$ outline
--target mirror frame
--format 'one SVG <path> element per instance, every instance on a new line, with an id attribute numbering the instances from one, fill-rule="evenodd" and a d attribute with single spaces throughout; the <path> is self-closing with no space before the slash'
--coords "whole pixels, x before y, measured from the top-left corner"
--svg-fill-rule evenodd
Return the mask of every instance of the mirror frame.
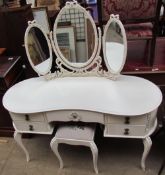
<path id="1" fill-rule="evenodd" d="M 49 74 L 52 67 L 52 49 L 50 41 L 45 31 L 42 27 L 41 25 L 37 24 L 35 20 L 34 21 L 30 21 L 28 22 L 28 26 L 25 32 L 24 40 L 26 53 L 30 64 L 34 70 L 39 76 L 44 75 L 45 75 Z M 50 55 L 49 59 L 50 59 L 48 68 L 47 70 L 43 72 L 38 70 L 39 69 L 36 69 L 33 63 L 29 52 L 28 45 L 28 35 L 30 31 L 33 28 L 38 28 L 43 34 L 47 42 L 49 50 Z"/>
<path id="2" fill-rule="evenodd" d="M 126 33 L 124 27 L 119 18 L 119 15 L 115 15 L 112 14 L 111 13 L 110 18 L 105 26 L 104 30 L 104 34 L 102 38 L 103 54 L 105 63 L 109 72 L 114 75 L 116 76 L 120 74 L 120 73 L 123 68 L 126 61 L 127 51 L 127 42 Z M 123 56 L 123 60 L 119 69 L 117 70 L 119 71 L 115 71 L 113 70 L 108 62 L 108 60 L 106 54 L 106 39 L 107 31 L 109 27 L 112 22 L 114 22 L 118 24 L 121 30 L 121 32 L 123 36 L 124 52 Z"/>
<path id="3" fill-rule="evenodd" d="M 69 2 L 66 2 L 66 5 L 62 8 L 57 16 L 57 17 L 54 24 L 53 30 L 53 34 L 52 43 L 53 49 L 58 58 L 60 58 L 67 68 L 72 69 L 70 70 L 78 69 L 80 69 L 79 70 L 87 67 L 95 60 L 98 50 L 99 41 L 97 31 L 96 26 L 92 17 L 89 13 L 88 11 L 87 11 L 81 6 L 76 2 L 78 1 L 73 1 Z M 56 31 L 58 23 L 59 20 L 62 14 L 70 8 L 74 8 L 78 10 L 79 10 L 84 13 L 85 18 L 89 19 L 92 25 L 94 31 L 95 39 L 95 44 L 93 52 L 91 56 L 88 60 L 87 62 L 81 63 L 76 65 L 76 63 L 69 62 L 63 55 L 60 50 L 58 44 L 56 35 Z"/>

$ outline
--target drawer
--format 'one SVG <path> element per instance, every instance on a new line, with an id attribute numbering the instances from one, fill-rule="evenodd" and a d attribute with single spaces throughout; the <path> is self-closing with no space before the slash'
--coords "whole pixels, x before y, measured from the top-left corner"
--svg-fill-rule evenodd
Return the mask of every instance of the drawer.
<path id="1" fill-rule="evenodd" d="M 147 123 L 147 115 L 135 116 L 123 116 L 111 115 L 105 114 L 105 123 L 114 124 L 123 124 L 130 125 L 128 124 L 133 125 L 146 125 Z"/>
<path id="2" fill-rule="evenodd" d="M 10 113 L 10 115 L 13 121 L 29 121 L 40 122 L 44 122 L 45 120 L 45 113 L 38 113 L 28 114 L 24 114 Z"/>
<path id="3" fill-rule="evenodd" d="M 104 124 L 104 115 L 101 113 L 89 111 L 73 110 L 65 110 L 61 111 L 55 111 L 47 112 L 46 114 L 48 122 L 57 121 L 73 121 L 78 122 L 76 121 L 89 122 L 100 123 Z"/>
<path id="4" fill-rule="evenodd" d="M 48 123 L 38 122 L 30 122 L 26 121 L 28 122 L 19 121 L 15 121 L 14 124 L 15 128 L 20 131 L 27 132 L 33 132 L 31 133 L 35 132 L 33 133 L 38 132 L 48 132 L 52 130 L 50 125 Z"/>
<path id="5" fill-rule="evenodd" d="M 127 125 L 113 125 L 109 124 L 105 126 L 104 135 L 106 137 L 125 137 L 138 136 L 142 136 L 146 135 L 146 127 L 141 125 L 137 126 Z"/>

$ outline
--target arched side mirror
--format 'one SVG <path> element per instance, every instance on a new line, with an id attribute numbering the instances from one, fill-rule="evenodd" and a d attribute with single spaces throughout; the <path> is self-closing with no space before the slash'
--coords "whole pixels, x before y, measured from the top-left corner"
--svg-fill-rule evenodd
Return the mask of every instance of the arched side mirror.
<path id="1" fill-rule="evenodd" d="M 117 15 L 111 15 L 109 20 L 106 25 L 104 30 L 103 41 L 103 49 L 104 59 L 108 70 L 111 74 L 115 76 L 119 74 L 123 68 L 126 60 L 127 50 L 127 42 L 125 30 L 123 25 L 119 19 L 119 16 Z"/>
<path id="2" fill-rule="evenodd" d="M 24 39 L 26 52 L 28 59 L 31 65 L 34 70 L 39 76 L 41 75 L 45 75 L 49 73 L 51 69 L 52 63 L 52 51 L 50 42 L 46 33 L 42 28 L 40 25 L 39 25 L 34 21 L 28 23 L 30 24 L 26 30 Z"/>

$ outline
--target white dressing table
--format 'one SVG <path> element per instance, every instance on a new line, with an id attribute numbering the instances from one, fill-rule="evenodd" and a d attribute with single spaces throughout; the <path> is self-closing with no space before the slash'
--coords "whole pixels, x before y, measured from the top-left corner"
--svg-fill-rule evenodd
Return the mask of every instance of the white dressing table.
<path id="1" fill-rule="evenodd" d="M 15 130 L 15 138 L 18 143 L 21 144 L 20 138 L 18 139 L 17 134 L 24 133 L 47 134 L 52 134 L 53 128 L 50 122 L 57 121 L 75 121 L 99 123 L 105 125 L 104 134 L 105 137 L 139 138 L 144 140 L 144 151 L 141 164 L 144 169 L 146 156 L 150 149 L 152 143 L 149 137 L 155 129 L 157 122 L 156 115 L 157 109 L 161 102 L 162 96 L 160 91 L 157 86 L 147 80 L 137 77 L 121 75 L 118 79 L 118 81 L 109 80 L 105 78 L 93 77 L 67 77 L 59 79 L 55 79 L 50 81 L 45 80 L 44 77 L 33 78 L 20 82 L 8 90 L 3 99 L 3 103 L 6 109 L 8 109 L 12 118 Z"/>
<path id="2" fill-rule="evenodd" d="M 102 59 L 99 55 L 101 46 L 101 32 L 98 28 L 98 38 L 96 27 L 92 18 L 87 11 L 74 1 L 72 2 L 67 2 L 65 7 L 62 8 L 56 19 L 54 27 L 53 36 L 50 32 L 50 40 L 42 28 L 35 21 L 30 22 L 25 34 L 25 47 L 29 61 L 33 69 L 37 72 L 40 77 L 25 80 L 11 87 L 6 93 L 3 98 L 3 105 L 10 113 L 15 130 L 14 138 L 24 151 L 29 162 L 29 154 L 22 142 L 21 137 L 22 133 L 46 134 L 50 135 L 53 133 L 54 123 L 58 121 L 65 122 L 74 121 L 72 122 L 97 123 L 104 125 L 104 137 L 110 137 L 133 138 L 142 139 L 144 144 L 144 150 L 141 161 L 141 167 L 145 171 L 145 161 L 151 147 L 152 143 L 150 136 L 154 131 L 157 125 L 156 112 L 162 100 L 162 94 L 158 87 L 151 82 L 147 80 L 133 76 L 125 76 L 120 74 L 125 62 L 127 49 L 127 42 L 124 28 L 117 15 L 111 15 L 110 19 L 105 27 L 104 34 L 102 40 L 104 55 L 104 60 L 108 69 L 106 72 L 102 67 Z M 83 15 L 86 26 L 84 28 L 90 27 L 86 24 L 90 23 L 91 30 L 93 30 L 93 34 L 94 44 L 86 50 L 88 57 L 88 61 L 84 62 L 69 62 L 64 56 L 59 47 L 56 34 L 58 27 L 58 23 L 64 16 L 69 15 L 70 11 Z M 30 51 L 29 39 L 35 35 L 36 43 L 41 45 L 35 50 L 45 52 L 45 43 L 47 43 L 47 50 L 46 54 L 49 53 L 46 60 L 41 60 L 36 66 L 36 59 Z M 57 57 L 56 62 L 58 70 L 52 74 L 50 71 L 52 64 L 52 47 Z M 40 40 L 39 33 L 45 41 Z M 120 49 L 113 50 L 117 45 Z M 105 47 L 109 42 L 111 47 Z M 85 42 L 90 38 L 86 37 Z M 112 37 L 117 36 L 118 40 Z M 76 39 L 77 45 L 80 43 Z M 92 48 L 92 52 L 88 50 Z M 112 53 L 112 58 L 110 53 Z"/>

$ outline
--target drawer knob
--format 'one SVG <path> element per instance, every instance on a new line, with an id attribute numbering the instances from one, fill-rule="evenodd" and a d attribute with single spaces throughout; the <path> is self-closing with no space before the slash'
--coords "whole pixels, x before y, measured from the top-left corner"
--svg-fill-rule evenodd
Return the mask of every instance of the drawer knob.
<path id="1" fill-rule="evenodd" d="M 30 119 L 28 114 L 25 114 L 25 120 L 27 121 L 31 120 Z"/>
<path id="2" fill-rule="evenodd" d="M 72 113 L 70 119 L 74 121 L 79 121 L 80 119 L 79 115 L 76 113 Z"/>
<path id="3" fill-rule="evenodd" d="M 127 124 L 130 124 L 130 117 L 125 117 L 125 122 L 123 123 Z"/>
<path id="4" fill-rule="evenodd" d="M 129 129 L 127 127 L 124 131 L 124 135 L 129 135 Z"/>
<path id="5" fill-rule="evenodd" d="M 31 131 L 35 130 L 34 129 L 33 125 L 29 125 L 29 130 Z"/>

